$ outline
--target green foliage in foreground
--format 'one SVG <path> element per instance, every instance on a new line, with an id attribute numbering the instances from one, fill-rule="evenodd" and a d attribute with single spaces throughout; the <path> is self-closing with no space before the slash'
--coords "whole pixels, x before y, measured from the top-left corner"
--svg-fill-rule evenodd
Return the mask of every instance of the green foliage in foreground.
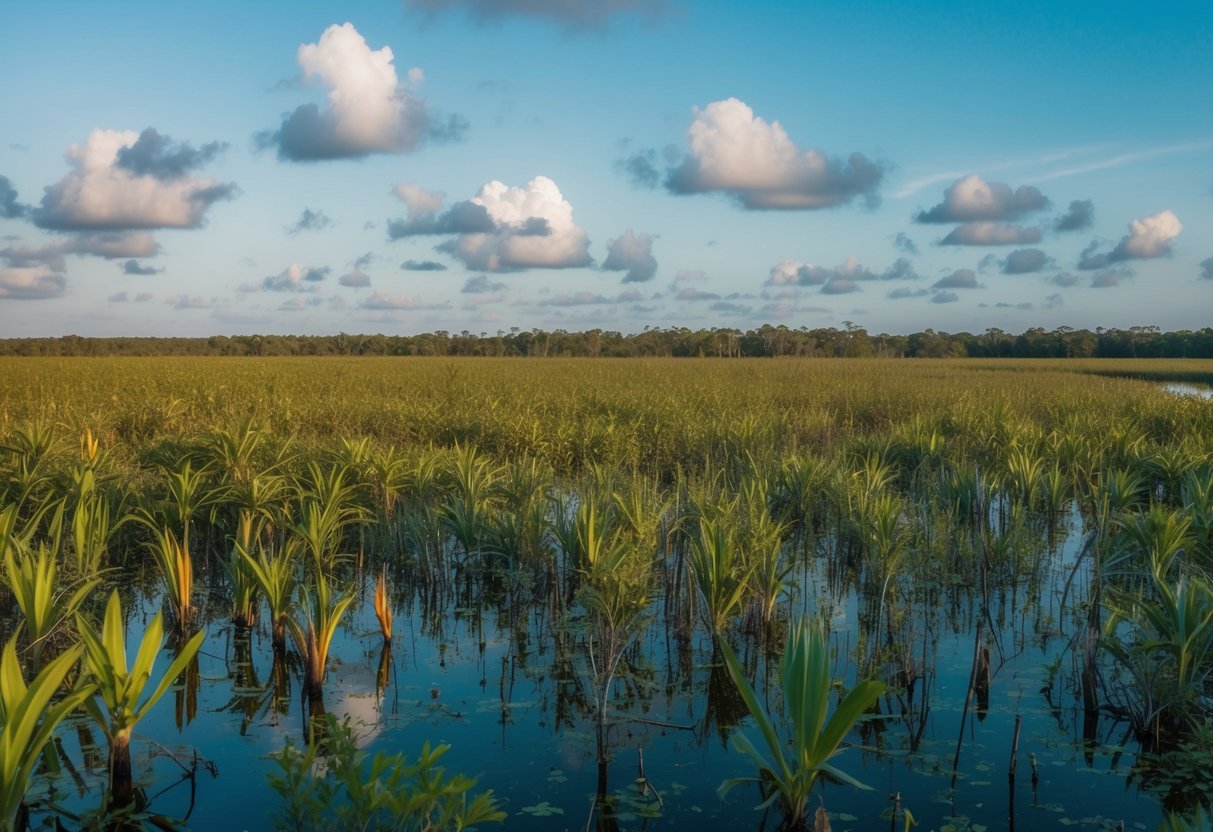
<path id="1" fill-rule="evenodd" d="M 8 641 L 0 658 L 0 753 L 0 831 L 13 829 L 31 777 L 43 749 L 51 739 L 58 724 L 92 694 L 92 686 L 80 687 L 57 701 L 52 700 L 79 658 L 82 651 L 77 647 L 63 653 L 46 664 L 27 687 L 20 668 L 14 641 Z"/>
<path id="2" fill-rule="evenodd" d="M 416 761 L 410 763 L 402 752 L 390 756 L 381 752 L 372 757 L 358 747 L 356 734 L 349 723 L 328 715 L 319 740 L 300 750 L 288 737 L 285 749 L 271 756 L 281 772 L 270 772 L 268 783 L 284 801 L 274 820 L 276 829 L 297 832 L 351 832 L 355 830 L 398 830 L 402 832 L 459 832 L 488 823 L 499 823 L 506 818 L 490 790 L 472 794 L 477 781 L 462 774 L 447 775 L 437 763 L 450 747 L 444 744 L 434 748 L 425 743 Z"/>
<path id="3" fill-rule="evenodd" d="M 772 719 L 748 679 L 743 667 L 726 643 L 721 645 L 728 669 L 763 737 L 766 753 L 757 748 L 743 732 L 734 733 L 733 748 L 751 759 L 759 771 L 758 776 L 726 780 L 719 788 L 722 796 L 740 783 L 755 782 L 762 790 L 764 799 L 756 808 L 763 809 L 777 801 L 784 818 L 781 828 L 791 830 L 806 829 L 808 800 L 819 777 L 823 775 L 861 789 L 868 788 L 830 763 L 847 734 L 885 690 L 884 683 L 871 680 L 861 681 L 845 695 L 833 713 L 828 712 L 832 682 L 829 672 L 829 654 L 826 634 L 820 625 L 802 620 L 792 628 L 784 652 L 781 673 L 784 705 L 792 724 L 789 754 L 777 733 Z"/>

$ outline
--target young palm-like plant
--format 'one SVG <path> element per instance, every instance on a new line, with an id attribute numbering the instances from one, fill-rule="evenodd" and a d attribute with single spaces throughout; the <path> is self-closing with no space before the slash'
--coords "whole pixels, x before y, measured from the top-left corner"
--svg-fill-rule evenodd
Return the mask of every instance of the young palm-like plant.
<path id="1" fill-rule="evenodd" d="M 474 446 L 455 447 L 448 466 L 447 477 L 452 490 L 440 508 L 441 520 L 449 532 L 456 540 L 467 558 L 480 549 L 480 540 L 496 501 L 495 485 L 500 473 L 487 458 L 479 454 Z"/>
<path id="2" fill-rule="evenodd" d="M 749 592 L 749 580 L 755 566 L 746 564 L 737 549 L 735 533 L 726 519 L 722 517 L 715 520 L 700 519 L 697 534 L 692 538 L 689 553 L 689 562 L 703 600 L 705 621 L 714 635 L 719 635 L 738 613 Z"/>
<path id="3" fill-rule="evenodd" d="M 760 750 L 740 731 L 732 739 L 733 748 L 751 759 L 759 770 L 758 776 L 730 779 L 721 784 L 719 791 L 722 796 L 741 783 L 758 783 L 763 793 L 763 800 L 757 808 L 764 809 L 777 801 L 784 818 L 781 827 L 785 830 L 807 830 L 807 803 L 818 778 L 823 775 L 858 788 L 868 788 L 830 763 L 847 734 L 885 690 L 884 683 L 871 680 L 861 681 L 847 692 L 833 713 L 829 712 L 831 684 L 827 639 L 821 626 L 802 620 L 792 628 L 784 652 L 781 670 L 784 707 L 792 722 L 792 730 L 787 747 L 780 738 L 762 701 L 749 681 L 739 660 L 726 644 L 721 644 L 727 667 L 763 737 L 766 753 Z"/>
<path id="4" fill-rule="evenodd" d="M 355 597 L 351 594 L 334 594 L 328 580 L 322 572 L 318 572 L 315 578 L 315 593 L 306 588 L 301 589 L 298 608 L 302 613 L 302 619 L 288 618 L 288 626 L 297 648 L 304 661 L 304 691 L 307 696 L 311 717 L 323 715 L 323 682 L 328 653 L 340 622 Z"/>
<path id="5" fill-rule="evenodd" d="M 32 669 L 36 672 L 41 668 L 42 654 L 49 637 L 69 616 L 73 616 L 86 596 L 96 584 L 96 580 L 85 580 L 73 588 L 60 588 L 56 559 L 44 546 L 39 545 L 36 556 L 27 553 L 18 557 L 15 546 L 9 547 L 4 558 L 9 586 L 22 613 L 24 630 L 29 643 Z"/>
<path id="6" fill-rule="evenodd" d="M 92 685 L 79 686 L 57 701 L 52 701 L 82 653 L 78 645 L 59 655 L 39 671 L 27 688 L 21 670 L 14 639 L 7 643 L 0 658 L 0 778 L 0 829 L 10 830 L 15 827 L 31 775 L 42 758 L 41 751 L 51 739 L 58 724 L 93 693 Z"/>
<path id="7" fill-rule="evenodd" d="M 298 580 L 298 571 L 292 546 L 288 541 L 288 545 L 276 555 L 262 547 L 258 547 L 257 557 L 237 546 L 234 554 L 241 558 L 256 582 L 269 607 L 272 630 L 272 641 L 274 652 L 280 655 L 285 653 L 288 623 Z"/>
<path id="8" fill-rule="evenodd" d="M 194 608 L 192 604 L 193 582 L 193 562 L 185 542 L 188 538 L 180 540 L 166 527 L 156 528 L 150 547 L 165 584 L 166 595 L 171 607 L 178 632 L 184 632 L 190 625 L 194 616 Z"/>
<path id="9" fill-rule="evenodd" d="M 390 646 L 392 639 L 393 614 L 389 597 L 386 576 L 386 568 L 380 574 L 376 585 L 374 597 L 374 611 L 379 624 L 385 645 Z"/>
<path id="10" fill-rule="evenodd" d="M 121 807 L 131 805 L 134 795 L 130 748 L 131 735 L 135 726 L 170 688 L 185 669 L 201 646 L 205 633 L 201 630 L 185 643 L 154 688 L 150 688 L 156 655 L 161 649 L 164 631 L 161 613 L 156 613 L 147 626 L 133 663 L 128 670 L 126 644 L 120 599 L 116 590 L 110 595 L 100 632 L 83 616 L 77 616 L 77 628 L 84 646 L 88 674 L 96 683 L 96 697 L 85 700 L 85 708 L 105 733 L 109 742 L 110 793 L 115 805 Z"/>

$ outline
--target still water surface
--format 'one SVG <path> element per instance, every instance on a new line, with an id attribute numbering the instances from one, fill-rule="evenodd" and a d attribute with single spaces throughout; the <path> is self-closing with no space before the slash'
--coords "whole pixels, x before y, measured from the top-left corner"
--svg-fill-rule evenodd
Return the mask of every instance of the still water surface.
<path id="1" fill-rule="evenodd" d="M 1069 645 L 1070 616 L 1059 605 L 1082 536 L 1076 513 L 1043 558 L 1037 577 L 1024 580 L 991 599 L 994 675 L 988 711 L 961 724 L 979 614 L 972 587 L 944 587 L 935 603 L 912 606 L 922 666 L 931 669 L 912 702 L 885 699 L 881 709 L 896 716 L 869 725 L 834 763 L 872 787 L 868 793 L 833 785 L 819 791 L 838 831 L 888 829 L 889 797 L 897 792 L 925 830 L 1069 829 L 1156 828 L 1160 814 L 1156 801 L 1125 782 L 1135 755 L 1123 726 L 1103 722 L 1084 744 L 1082 706 L 1059 680 L 1050 704 L 1041 691 L 1049 682 L 1047 665 Z M 509 816 L 504 829 L 554 831 L 586 828 L 597 780 L 592 709 L 586 657 L 566 631 L 538 605 L 515 611 L 513 622 L 505 604 L 478 608 L 455 600 L 431 612 L 416 594 L 398 600 L 391 682 L 376 692 L 381 641 L 372 611 L 373 582 L 363 581 L 364 603 L 355 605 L 332 650 L 325 699 L 329 711 L 355 720 L 367 750 L 415 754 L 424 741 L 451 744 L 446 769 L 480 775 L 480 787 L 493 789 Z M 609 787 L 616 796 L 614 819 L 620 829 L 758 830 L 757 792 L 738 787 L 723 801 L 715 792 L 722 779 L 754 773 L 726 741 L 739 714 L 737 699 L 719 694 L 728 677 L 713 663 L 711 641 L 699 632 L 682 643 L 668 631 L 659 608 L 614 689 Z M 136 764 L 158 813 L 187 819 L 193 830 L 270 829 L 278 798 L 265 784 L 271 753 L 304 736 L 298 673 L 292 673 L 289 703 L 279 714 L 268 689 L 272 653 L 267 632 L 253 633 L 250 661 L 243 661 L 220 598 L 207 600 L 212 619 L 199 663 L 193 718 L 184 691 L 168 695 L 140 725 L 135 744 Z M 858 636 L 856 591 L 831 587 L 823 559 L 809 560 L 790 576 L 789 609 L 829 614 L 839 655 L 834 675 L 854 681 L 849 661 Z M 71 726 L 62 736 L 67 758 L 75 761 L 79 783 L 64 774 L 40 785 L 72 810 L 95 806 L 104 782 L 104 755 L 87 766 L 80 731 Z M 1015 793 L 1009 791 L 1008 764 L 1016 715 L 1023 717 Z M 641 751 L 648 780 L 661 793 L 661 804 L 635 786 Z M 154 605 L 145 599 L 127 634 L 136 637 Z M 757 661 L 758 690 L 766 690 L 774 663 Z M 200 765 L 193 784 L 180 778 L 197 753 Z M 959 737 L 962 744 L 953 788 L 953 764 Z M 1037 762 L 1038 783 L 1032 786 L 1031 757 Z M 752 644 L 738 652 L 757 658 Z M 741 725 L 759 739 L 748 719 Z"/>

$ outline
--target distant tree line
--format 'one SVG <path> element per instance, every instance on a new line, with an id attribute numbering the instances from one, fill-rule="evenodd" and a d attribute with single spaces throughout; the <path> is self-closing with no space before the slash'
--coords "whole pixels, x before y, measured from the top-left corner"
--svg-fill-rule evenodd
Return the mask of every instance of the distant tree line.
<path id="1" fill-rule="evenodd" d="M 893 357 L 1070 358 L 1213 358 L 1213 328 L 1165 332 L 1154 326 L 1135 326 L 1124 329 L 1031 328 L 1017 335 L 993 327 L 980 333 L 927 330 L 906 335 L 874 334 L 847 321 L 843 329 L 763 325 L 755 329 L 648 328 L 632 335 L 598 328 L 580 332 L 512 329 L 488 333 L 438 331 L 414 335 L 346 334 L 320 336 L 298 335 L 240 335 L 203 338 L 135 337 L 96 338 L 76 336 L 0 339 L 0 356 L 157 356 L 161 355 L 274 356 L 548 356 L 615 357 Z"/>

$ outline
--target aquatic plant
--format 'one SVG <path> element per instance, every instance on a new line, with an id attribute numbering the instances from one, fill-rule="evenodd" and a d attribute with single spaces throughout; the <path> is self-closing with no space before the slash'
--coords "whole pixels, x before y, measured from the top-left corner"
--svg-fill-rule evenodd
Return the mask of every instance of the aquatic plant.
<path id="1" fill-rule="evenodd" d="M 233 553 L 240 558 L 254 579 L 269 608 L 274 652 L 280 654 L 285 652 L 288 623 L 299 578 L 299 570 L 294 552 L 299 548 L 294 538 L 288 538 L 288 542 L 276 552 L 265 547 L 259 547 L 255 556 L 237 545 Z"/>
<path id="2" fill-rule="evenodd" d="M 193 560 L 184 542 L 185 538 L 180 541 L 166 526 L 154 529 L 152 541 L 149 545 L 164 582 L 165 594 L 173 614 L 175 626 L 179 632 L 183 632 L 191 625 L 194 615 L 192 600 L 193 590 Z"/>
<path id="3" fill-rule="evenodd" d="M 803 619 L 791 628 L 784 651 L 780 674 L 785 711 L 792 723 L 786 747 L 763 703 L 752 686 L 739 660 L 727 644 L 721 644 L 727 668 L 762 736 L 765 750 L 761 750 L 740 730 L 733 736 L 732 747 L 749 758 L 758 769 L 759 775 L 725 780 L 718 789 L 722 796 L 744 782 L 758 784 L 762 797 L 758 810 L 777 803 L 783 818 L 781 830 L 807 830 L 807 804 L 815 784 L 823 775 L 857 788 L 868 788 L 830 763 L 848 733 L 886 689 L 883 683 L 871 680 L 861 681 L 844 694 L 836 709 L 830 712 L 830 694 L 833 684 L 830 676 L 827 638 L 821 626 Z"/>
<path id="4" fill-rule="evenodd" d="M 344 832 L 369 829 L 403 832 L 459 832 L 489 823 L 501 823 L 506 817 L 491 790 L 474 792 L 477 781 L 462 774 L 448 775 L 438 763 L 451 746 L 425 743 L 415 761 L 411 761 L 401 752 L 390 755 L 380 752 L 372 756 L 359 749 L 356 735 L 348 720 L 340 721 L 328 714 L 322 733 L 324 743 L 312 742 L 301 750 L 288 736 L 284 750 L 270 755 L 280 770 L 268 774 L 268 784 L 283 800 L 274 820 L 276 829 L 294 832 Z"/>
<path id="5" fill-rule="evenodd" d="M 133 664 L 128 669 L 126 643 L 120 598 L 116 590 L 109 597 L 100 631 L 85 616 L 77 616 L 76 625 L 84 647 L 85 667 L 96 688 L 95 697 L 84 700 L 84 707 L 109 740 L 110 794 L 115 807 L 130 806 L 134 796 L 130 743 L 133 729 L 176 681 L 200 648 L 206 633 L 200 630 L 183 644 L 154 687 L 150 688 L 156 655 L 161 650 L 164 631 L 161 613 L 157 613 L 147 625 Z"/>
<path id="6" fill-rule="evenodd" d="M 386 569 L 380 572 L 374 594 L 374 610 L 376 618 L 379 624 L 385 645 L 390 645 L 392 641 L 392 630 L 393 616 L 387 584 Z"/>
<path id="7" fill-rule="evenodd" d="M 79 581 L 73 586 L 60 586 L 57 561 L 46 546 L 39 544 L 36 554 L 25 552 L 19 555 L 17 545 L 5 549 L 4 562 L 9 587 L 15 598 L 22 615 L 21 627 L 29 646 L 31 667 L 36 672 L 41 668 L 43 652 L 51 635 L 65 622 L 74 615 L 98 581 L 91 579 Z"/>
<path id="8" fill-rule="evenodd" d="M 300 586 L 296 610 L 303 618 L 287 617 L 287 625 L 297 649 L 304 660 L 304 682 L 303 689 L 313 716 L 323 713 L 323 682 L 328 655 L 336 630 L 354 598 L 352 594 L 333 593 L 330 582 L 323 572 L 318 572 L 314 577 L 314 593 L 309 586 Z"/>
<path id="9" fill-rule="evenodd" d="M 76 665 L 83 650 L 78 646 L 69 648 L 42 667 L 30 683 L 26 685 L 17 656 L 15 639 L 7 642 L 0 657 L 0 830 L 8 832 L 16 827 L 31 776 L 40 762 L 43 748 L 51 741 L 57 726 L 90 696 L 95 688 L 90 684 L 78 685 L 56 701 L 56 695 Z"/>
<path id="10" fill-rule="evenodd" d="M 749 590 L 749 581 L 755 567 L 745 562 L 736 549 L 735 534 L 727 520 L 721 518 L 714 520 L 700 519 L 688 552 L 688 560 L 703 602 L 703 617 L 710 631 L 718 636 L 739 612 Z"/>

